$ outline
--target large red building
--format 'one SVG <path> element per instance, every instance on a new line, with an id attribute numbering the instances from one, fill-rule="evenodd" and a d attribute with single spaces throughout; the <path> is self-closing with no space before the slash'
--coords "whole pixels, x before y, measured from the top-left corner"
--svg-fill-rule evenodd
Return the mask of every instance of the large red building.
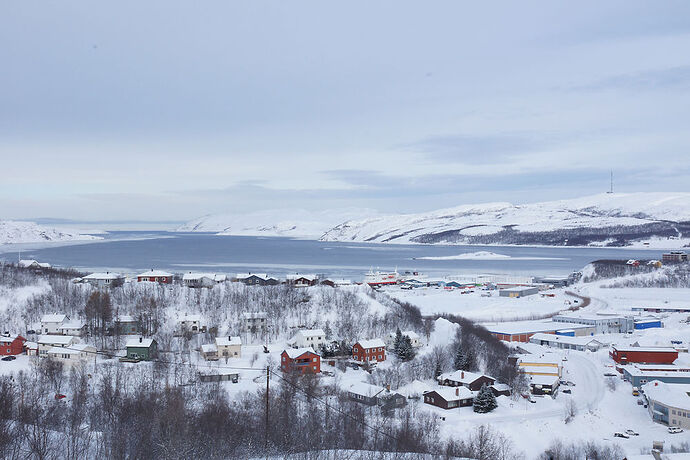
<path id="1" fill-rule="evenodd" d="M 671 364 L 678 358 L 678 351 L 672 348 L 652 347 L 616 347 L 614 346 L 610 352 L 610 357 L 619 364 L 635 363 L 656 364 Z"/>
<path id="2" fill-rule="evenodd" d="M 320 356 L 314 352 L 312 348 L 299 348 L 295 349 L 287 349 L 282 352 L 281 357 L 281 370 L 286 373 L 291 372 L 299 372 L 303 374 L 310 373 L 320 373 Z"/>
<path id="3" fill-rule="evenodd" d="M 363 340 L 356 343 L 352 349 L 353 358 L 355 361 L 368 362 L 372 361 L 375 362 L 380 362 L 385 361 L 386 357 L 385 350 L 385 344 L 383 340 L 379 339 L 374 339 L 370 340 Z"/>
<path id="4" fill-rule="evenodd" d="M 27 340 L 21 336 L 17 335 L 12 337 L 0 337 L 0 355 L 17 355 L 23 353 L 24 349 L 24 344 Z"/>

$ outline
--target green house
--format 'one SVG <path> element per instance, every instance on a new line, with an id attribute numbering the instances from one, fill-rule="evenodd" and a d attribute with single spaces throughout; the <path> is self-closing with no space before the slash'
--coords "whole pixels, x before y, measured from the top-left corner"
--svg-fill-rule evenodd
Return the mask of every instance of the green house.
<path id="1" fill-rule="evenodd" d="M 127 358 L 129 360 L 151 360 L 157 358 L 157 343 L 155 339 L 138 337 L 130 339 L 126 342 Z"/>

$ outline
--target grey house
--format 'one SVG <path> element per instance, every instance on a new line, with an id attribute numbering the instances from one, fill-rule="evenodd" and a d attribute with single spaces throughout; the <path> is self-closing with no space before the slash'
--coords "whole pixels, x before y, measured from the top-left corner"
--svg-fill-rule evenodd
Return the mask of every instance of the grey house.
<path id="1" fill-rule="evenodd" d="M 361 382 L 350 385 L 348 392 L 348 396 L 353 400 L 366 405 L 373 406 L 378 406 L 384 409 L 391 409 L 405 406 L 406 402 L 406 398 L 401 394 L 383 387 L 376 386 Z"/>

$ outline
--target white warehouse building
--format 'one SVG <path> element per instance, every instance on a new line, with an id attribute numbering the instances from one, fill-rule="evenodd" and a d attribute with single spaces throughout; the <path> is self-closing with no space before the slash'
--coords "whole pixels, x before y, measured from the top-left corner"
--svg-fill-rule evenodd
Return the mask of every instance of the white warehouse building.
<path id="1" fill-rule="evenodd" d="M 563 314 L 555 316 L 551 319 L 555 322 L 580 324 L 593 326 L 597 334 L 614 333 L 624 333 L 634 329 L 634 321 L 632 317 L 618 316 L 605 316 L 579 313 L 573 313 L 569 314 Z"/>

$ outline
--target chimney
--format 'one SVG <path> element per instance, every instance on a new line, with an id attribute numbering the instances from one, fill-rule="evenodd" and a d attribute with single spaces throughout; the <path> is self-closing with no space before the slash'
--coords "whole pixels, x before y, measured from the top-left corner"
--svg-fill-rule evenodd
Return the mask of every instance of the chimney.
<path id="1" fill-rule="evenodd" d="M 464 376 L 464 371 L 462 371 L 461 374 L 461 378 L 464 379 L 465 375 Z"/>
<path id="2" fill-rule="evenodd" d="M 390 392 L 390 384 L 387 384 L 386 387 L 386 391 L 389 392 Z"/>
<path id="3" fill-rule="evenodd" d="M 459 396 L 459 387 L 456 387 L 455 392 L 456 396 Z"/>
<path id="4" fill-rule="evenodd" d="M 231 336 L 228 336 L 228 341 L 231 341 Z"/>
<path id="5" fill-rule="evenodd" d="M 139 339 L 140 344 L 141 343 L 143 342 L 143 338 L 141 336 Z"/>

